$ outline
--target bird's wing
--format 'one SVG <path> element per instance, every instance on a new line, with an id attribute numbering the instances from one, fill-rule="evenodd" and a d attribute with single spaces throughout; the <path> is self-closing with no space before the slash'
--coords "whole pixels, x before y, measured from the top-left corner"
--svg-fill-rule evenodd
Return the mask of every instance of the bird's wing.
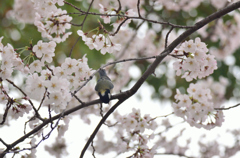
<path id="1" fill-rule="evenodd" d="M 95 87 L 96 92 L 97 91 L 109 89 L 110 91 L 114 86 L 110 80 L 106 80 L 105 78 L 105 80 L 101 79 L 99 79 L 96 86 Z"/>

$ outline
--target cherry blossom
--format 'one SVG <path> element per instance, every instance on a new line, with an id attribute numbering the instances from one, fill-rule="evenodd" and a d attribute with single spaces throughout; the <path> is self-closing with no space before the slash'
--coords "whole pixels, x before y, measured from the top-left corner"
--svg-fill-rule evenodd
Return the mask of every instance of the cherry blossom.
<path id="1" fill-rule="evenodd" d="M 113 43 L 110 39 L 110 37 L 106 34 L 93 35 L 92 37 L 87 37 L 86 34 L 88 33 L 85 33 L 81 30 L 79 30 L 77 31 L 78 35 L 82 37 L 82 39 L 89 48 L 89 49 L 93 50 L 92 49 L 100 50 L 101 54 L 105 55 L 108 51 L 108 53 L 112 53 L 116 51 L 118 51 L 117 52 L 121 50 L 121 44 Z"/>
<path id="2" fill-rule="evenodd" d="M 175 115 L 181 117 L 185 120 L 192 126 L 199 128 L 211 129 L 215 127 L 216 126 L 221 126 L 222 122 L 224 121 L 224 117 L 222 111 L 217 111 L 213 109 L 216 107 L 220 107 L 220 106 L 214 99 L 213 101 L 212 92 L 213 90 L 209 89 L 208 85 L 203 82 L 199 82 L 195 84 L 191 83 L 188 89 L 187 90 L 188 94 L 181 94 L 178 89 L 176 94 L 175 96 L 175 100 L 176 100 L 172 105 Z"/>
<path id="3" fill-rule="evenodd" d="M 193 40 L 192 40 L 184 42 L 178 49 L 174 50 L 174 56 L 175 54 L 178 56 L 182 56 L 181 61 L 177 61 L 173 63 L 174 67 L 173 67 L 176 72 L 177 70 L 176 75 L 180 76 L 183 72 L 182 78 L 184 78 L 189 82 L 193 80 L 198 78 L 200 79 L 205 77 L 213 73 L 213 71 L 217 69 L 217 63 L 215 59 L 215 56 L 209 54 L 205 54 L 209 51 L 206 46 L 207 45 L 200 41 L 200 38 L 196 38 L 194 43 Z"/>
<path id="4" fill-rule="evenodd" d="M 43 19 L 39 13 L 36 13 L 34 24 L 38 27 L 38 31 L 41 32 L 43 38 L 44 37 L 45 37 L 58 43 L 65 41 L 67 38 L 71 33 L 72 32 L 66 32 L 66 30 L 71 28 L 71 25 L 69 24 L 72 19 L 73 18 L 67 15 L 62 15 L 67 13 L 66 11 L 61 9 L 58 9 L 53 12 L 48 13 L 46 17 L 44 18 Z"/>

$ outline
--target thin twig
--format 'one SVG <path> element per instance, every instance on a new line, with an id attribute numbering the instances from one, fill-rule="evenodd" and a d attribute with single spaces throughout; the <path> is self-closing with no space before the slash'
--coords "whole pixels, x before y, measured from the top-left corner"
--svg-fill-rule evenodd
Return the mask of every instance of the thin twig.
<path id="1" fill-rule="evenodd" d="M 124 19 L 121 23 L 120 23 L 118 27 L 114 33 L 109 33 L 109 35 L 114 36 L 118 33 L 121 27 L 129 18 Z"/>
<path id="2" fill-rule="evenodd" d="M 75 99 L 77 99 L 79 103 L 83 104 L 83 103 L 74 93 L 70 92 L 73 97 L 75 97 Z"/>
<path id="3" fill-rule="evenodd" d="M 39 111 L 42 105 L 44 100 L 45 100 L 47 92 L 47 88 L 45 88 L 45 91 L 42 99 L 37 110 L 38 111 Z"/>
<path id="4" fill-rule="evenodd" d="M 87 13 L 86 15 L 83 20 L 81 24 L 81 30 L 83 30 L 83 26 L 88 15 Z M 95 0 L 92 0 L 88 8 L 87 12 L 88 13 L 94 1 Z"/>
<path id="5" fill-rule="evenodd" d="M 27 94 L 13 82 L 11 80 L 7 79 L 5 80 L 7 81 L 20 91 L 24 96 L 26 98 L 27 98 Z M 41 120 L 43 120 L 43 118 L 41 118 L 40 113 L 39 115 L 38 111 L 34 106 L 31 100 L 29 99 L 27 99 L 35 112 L 36 116 Z"/>
<path id="6" fill-rule="evenodd" d="M 93 140 L 91 143 L 92 150 L 93 148 L 92 155 L 93 157 L 96 158 L 95 155 L 95 148 L 93 144 Z"/>
<path id="7" fill-rule="evenodd" d="M 100 104 L 100 108 L 99 106 L 100 112 L 100 116 L 103 117 L 103 108 L 102 110 L 103 107 L 101 102 Z"/>
<path id="8" fill-rule="evenodd" d="M 80 35 L 74 44 L 71 48 L 69 55 L 69 57 L 71 57 L 73 49 L 76 45 L 80 39 L 81 38 Z"/>
<path id="9" fill-rule="evenodd" d="M 213 108 L 216 110 L 228 110 L 239 106 L 240 104 L 240 103 L 239 103 L 235 105 L 227 108 Z"/>
<path id="10" fill-rule="evenodd" d="M 185 155 L 181 153 L 173 153 L 170 152 L 166 153 L 157 153 L 154 155 L 171 155 L 183 157 L 190 158 L 196 158 L 198 157 L 193 157 L 189 156 L 191 157 Z"/>
<path id="11" fill-rule="evenodd" d="M 66 1 L 64 1 L 64 3 L 70 5 L 71 6 L 80 12 L 81 12 L 88 13 L 81 10 L 81 9 L 70 3 Z"/>
<path id="12" fill-rule="evenodd" d="M 48 110 L 50 122 L 51 125 L 51 129 L 53 129 L 53 122 L 51 114 L 51 108 L 49 104 L 48 106 Z"/>
<path id="13" fill-rule="evenodd" d="M 173 112 L 171 113 L 166 115 L 160 116 L 155 117 L 149 120 L 148 122 L 150 122 L 158 118 L 167 117 L 175 113 Z"/>
<path id="14" fill-rule="evenodd" d="M 174 27 L 171 27 L 166 36 L 165 43 L 165 50 L 167 48 L 168 42 L 168 38 L 170 34 Z"/>

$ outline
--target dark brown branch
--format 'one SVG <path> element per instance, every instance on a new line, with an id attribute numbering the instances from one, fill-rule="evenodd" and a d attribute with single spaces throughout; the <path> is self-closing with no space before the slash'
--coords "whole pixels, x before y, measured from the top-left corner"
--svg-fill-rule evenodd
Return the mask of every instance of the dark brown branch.
<path id="1" fill-rule="evenodd" d="M 121 12 L 121 8 L 122 8 L 120 0 L 118 0 L 119 6 L 116 12 L 119 13 L 120 10 Z"/>
<path id="2" fill-rule="evenodd" d="M 137 5 L 137 9 L 139 18 L 143 18 L 142 17 L 140 13 L 140 0 L 138 0 Z"/>

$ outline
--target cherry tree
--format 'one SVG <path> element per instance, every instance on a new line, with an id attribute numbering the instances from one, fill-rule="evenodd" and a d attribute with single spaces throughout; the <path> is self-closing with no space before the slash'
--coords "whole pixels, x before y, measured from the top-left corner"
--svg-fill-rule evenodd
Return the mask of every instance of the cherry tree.
<path id="1" fill-rule="evenodd" d="M 68 157 L 67 147 L 72 148 L 65 136 L 72 127 L 69 122 L 79 117 L 82 123 L 74 126 L 82 126 L 86 124 L 94 127 L 93 133 L 88 133 L 84 142 L 78 142 L 84 147 L 76 151 L 81 158 L 85 155 L 86 151 L 91 152 L 93 158 L 113 152 L 115 157 L 129 157 L 144 158 L 171 155 L 179 157 L 211 157 L 215 156 L 223 158 L 233 156 L 240 150 L 239 137 L 239 128 L 226 130 L 227 134 L 234 138 L 232 145 L 221 144 L 217 139 L 206 143 L 207 136 L 203 134 L 197 141 L 199 151 L 195 153 L 191 152 L 193 139 L 189 138 L 183 142 L 185 131 L 195 129 L 209 131 L 221 127 L 229 117 L 224 117 L 226 111 L 236 110 L 239 104 L 225 106 L 229 99 L 237 100 L 240 95 L 239 76 L 240 54 L 239 56 L 240 38 L 239 28 L 240 24 L 240 1 L 228 0 L 192 0 L 133 0 L 129 1 L 121 0 L 90 0 L 86 1 L 76 0 L 14 0 L 14 2 L 5 1 L 0 3 L 1 16 L 2 22 L 0 28 L 0 51 L 1 57 L 0 80 L 0 99 L 1 103 L 0 120 L 1 130 L 5 128 L 14 129 L 11 122 L 16 122 L 23 126 L 16 133 L 22 133 L 20 137 L 11 136 L 6 133 L 0 133 L 0 157 L 36 157 L 40 146 L 44 146 L 45 151 L 56 157 Z M 144 110 L 135 105 L 133 109 L 123 114 L 119 113 L 119 108 L 127 104 L 127 100 L 138 93 L 145 83 L 154 89 L 151 99 L 158 100 L 160 106 L 171 106 L 171 113 L 167 112 L 163 115 L 144 114 Z M 97 81 L 95 76 L 100 69 L 105 69 L 114 86 L 109 104 L 104 104 L 97 95 L 94 88 Z M 103 126 L 112 132 L 112 140 L 105 139 L 106 133 Z M 167 137 L 168 133 L 175 130 L 179 131 L 173 137 Z M 56 138 L 52 145 L 47 144 L 53 136 L 56 132 Z M 91 116 L 97 117 L 99 121 L 97 125 L 92 122 Z M 6 137 L 14 137 L 14 142 L 8 142 Z M 133 77 L 137 70 L 142 73 L 138 77 Z M 179 124 L 172 123 L 171 119 L 179 119 Z M 177 128 L 178 124 L 188 125 L 181 129 Z M 77 139 L 79 135 L 71 135 Z M 135 71 L 129 71 L 133 66 Z"/>

